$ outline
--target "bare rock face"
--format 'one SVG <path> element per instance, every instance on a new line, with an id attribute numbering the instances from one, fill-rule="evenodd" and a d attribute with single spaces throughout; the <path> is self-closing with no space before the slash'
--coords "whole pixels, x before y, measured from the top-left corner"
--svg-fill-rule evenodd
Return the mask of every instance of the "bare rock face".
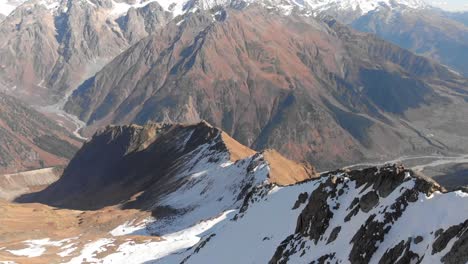
<path id="1" fill-rule="evenodd" d="M 379 203 L 379 197 L 376 192 L 370 192 L 365 195 L 359 200 L 359 205 L 360 209 L 364 212 L 368 212 Z"/>

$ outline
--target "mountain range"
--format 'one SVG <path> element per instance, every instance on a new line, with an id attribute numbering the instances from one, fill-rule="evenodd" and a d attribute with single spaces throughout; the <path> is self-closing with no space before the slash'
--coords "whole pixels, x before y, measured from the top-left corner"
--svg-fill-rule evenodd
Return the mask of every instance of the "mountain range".
<path id="1" fill-rule="evenodd" d="M 437 9 L 420 0 L 176 0 L 0 0 L 0 263 L 389 263 L 468 263 L 468 121 L 468 41 L 466 13 L 452 13 Z"/>
<path id="2" fill-rule="evenodd" d="M 466 255 L 468 194 L 460 190 L 449 192 L 433 181 L 398 165 L 388 165 L 357 170 L 339 170 L 319 174 L 308 164 L 289 161 L 272 150 L 256 152 L 238 143 L 221 131 L 205 122 L 191 125 L 175 124 L 149 124 L 143 127 L 135 126 L 109 127 L 95 135 L 77 154 L 58 181 L 42 191 L 17 198 L 16 202 L 42 202 L 56 207 L 34 204 L 22 205 L 3 203 L 2 228 L 10 227 L 8 232 L 2 231 L 0 258 L 20 262 L 25 261 L 73 263 L 89 262 L 98 263 L 202 263 L 211 262 L 236 263 L 307 263 L 311 262 L 388 263 L 465 263 L 468 259 Z M 30 223 L 31 214 L 48 216 Z"/>
<path id="3" fill-rule="evenodd" d="M 388 157 L 416 152 L 442 152 L 456 150 L 460 143 L 454 145 L 442 136 L 427 137 L 428 134 L 441 135 L 446 127 L 456 130 L 462 138 L 466 136 L 457 124 L 449 124 L 453 117 L 442 118 L 429 113 L 444 106 L 465 105 L 466 80 L 445 67 L 368 35 L 351 30 L 332 19 L 324 22 L 298 15 L 282 15 L 251 4 L 240 11 L 232 7 L 212 12 L 222 12 L 221 21 L 214 19 L 212 13 L 201 11 L 187 15 L 183 22 L 174 22 L 140 41 L 117 57 L 94 76 L 83 83 L 71 96 L 64 108 L 89 124 L 84 132 L 89 133 L 106 124 L 144 123 L 148 121 L 169 122 L 194 122 L 203 118 L 222 128 L 242 143 L 255 149 L 274 148 L 296 160 L 306 160 L 323 167 L 370 158 L 380 155 Z M 413 125 L 416 121 L 432 123 L 441 121 L 448 122 L 437 128 Z M 424 109 L 424 114 L 409 115 Z M 381 137 L 382 132 L 388 140 Z"/>
<path id="4" fill-rule="evenodd" d="M 466 114 L 466 79 L 451 69 L 380 40 L 376 37 L 351 30 L 339 22 L 355 24 L 371 14 L 382 12 L 425 12 L 432 9 L 418 1 L 358 2 L 310 1 L 301 3 L 268 1 L 254 2 L 176 2 L 172 4 L 153 1 L 95 1 L 28 1 L 21 5 L 0 24 L 0 32 L 4 37 L 0 42 L 0 82 L 5 91 L 40 108 L 52 104 L 62 105 L 61 110 L 77 116 L 87 124 L 81 133 L 88 137 L 101 127 L 110 124 L 145 123 L 149 121 L 163 122 L 194 122 L 204 119 L 220 127 L 242 143 L 255 149 L 275 148 L 290 158 L 309 161 L 322 168 L 330 168 L 363 160 L 380 160 L 415 153 L 460 153 L 466 144 L 466 128 L 456 120 Z M 348 9 L 356 11 L 351 21 L 336 14 L 337 19 L 323 16 L 341 9 L 346 15 Z M 446 137 L 447 133 L 456 134 L 456 139 Z M 447 51 L 459 53 L 456 49 L 443 49 Z M 452 109 L 442 113 L 441 107 Z"/>

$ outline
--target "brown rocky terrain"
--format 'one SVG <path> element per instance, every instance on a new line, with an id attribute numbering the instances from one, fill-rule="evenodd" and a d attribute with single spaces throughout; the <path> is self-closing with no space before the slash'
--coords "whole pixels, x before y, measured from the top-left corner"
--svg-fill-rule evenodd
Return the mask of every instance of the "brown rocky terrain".
<path id="1" fill-rule="evenodd" d="M 38 112 L 28 107 L 18 100 L 4 94 L 0 93 L 0 174 L 11 173 L 48 167 L 61 166 L 65 165 L 73 156 L 81 144 L 81 141 L 75 137 L 69 132 Z"/>
<path id="2" fill-rule="evenodd" d="M 59 179 L 63 171 L 59 168 L 45 168 L 41 169 L 16 173 L 0 175 L 0 199 L 4 199 L 10 201 L 19 196 L 28 193 L 40 191 Z"/>
<path id="3" fill-rule="evenodd" d="M 0 84 L 11 94 L 35 105 L 48 105 L 56 102 L 59 109 L 73 89 L 79 88 L 65 106 L 66 110 L 87 122 L 84 132 L 88 137 L 104 125 L 155 122 L 195 122 L 204 119 L 220 127 L 244 145 L 257 150 L 272 147 L 293 160 L 306 160 L 324 169 L 368 159 L 384 160 L 401 155 L 462 152 L 466 144 L 466 126 L 457 121 L 466 114 L 466 80 L 437 63 L 412 54 L 368 35 L 355 32 L 327 18 L 323 21 L 314 19 L 302 10 L 289 11 L 252 4 L 247 7 L 227 2 L 225 8 L 195 3 L 183 10 L 198 10 L 176 18 L 174 14 L 155 2 L 120 11 L 117 5 L 137 3 L 125 1 L 98 1 L 94 3 L 68 0 L 46 4 L 34 0 L 21 6 L 0 25 Z M 62 122 L 61 113 L 49 116 Z M 440 28 L 445 33 L 453 32 Z"/>
<path id="4" fill-rule="evenodd" d="M 450 127 L 460 138 L 466 138 L 465 130 L 451 120 L 455 117 L 438 118 L 433 111 L 451 106 L 456 107 L 459 111 L 449 111 L 455 115 L 466 112 L 465 94 L 467 81 L 441 65 L 375 38 L 349 29 L 333 20 L 325 22 L 294 14 L 286 16 L 251 5 L 245 9 L 213 9 L 213 13 L 220 12 L 224 15 L 214 19 L 210 12 L 201 11 L 189 14 L 178 24 L 172 23 L 129 48 L 82 85 L 72 96 L 66 105 L 66 109 L 88 123 L 87 134 L 106 124 L 125 124 L 131 122 L 143 124 L 149 120 L 161 122 L 195 122 L 203 118 L 220 127 L 243 144 L 254 149 L 274 148 L 295 160 L 306 160 L 323 168 L 364 159 L 372 159 L 413 153 L 461 151 L 462 146 L 441 135 Z M 430 127 L 434 120 L 446 123 L 436 127 Z M 419 114 L 407 115 L 423 108 Z"/>
<path id="5" fill-rule="evenodd" d="M 63 263 L 70 260 L 79 253 L 89 241 L 106 238 L 113 238 L 109 232 L 126 221 L 140 222 L 149 217 L 149 214 L 136 210 L 122 210 L 110 207 L 97 211 L 83 211 L 59 209 L 39 204 L 13 204 L 0 200 L 0 220 L 2 224 L 0 228 L 0 261 L 13 261 L 20 264 L 27 263 L 37 264 L 46 263 Z M 24 241 L 35 241 L 45 241 L 37 244 L 45 251 L 38 257 L 28 257 L 28 255 L 13 254 L 17 250 L 27 248 L 28 244 Z M 117 246 L 130 240 L 135 242 L 148 241 L 160 241 L 158 237 L 131 235 L 116 238 L 108 253 Z M 105 256 L 106 252 L 98 255 Z"/>

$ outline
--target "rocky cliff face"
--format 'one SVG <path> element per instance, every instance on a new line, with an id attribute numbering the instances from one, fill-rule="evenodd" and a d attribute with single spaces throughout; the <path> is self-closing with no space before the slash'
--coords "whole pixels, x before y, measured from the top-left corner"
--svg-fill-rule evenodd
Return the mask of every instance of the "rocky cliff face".
<path id="1" fill-rule="evenodd" d="M 28 107 L 18 100 L 1 93 L 0 94 L 0 173 L 10 173 L 47 167 L 65 165 L 73 156 L 81 144 L 81 141 L 43 115 Z"/>

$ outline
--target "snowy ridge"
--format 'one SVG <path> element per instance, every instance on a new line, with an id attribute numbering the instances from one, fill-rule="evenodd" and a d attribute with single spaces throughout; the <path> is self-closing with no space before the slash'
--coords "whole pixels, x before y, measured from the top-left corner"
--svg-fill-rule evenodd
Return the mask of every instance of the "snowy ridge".
<path id="1" fill-rule="evenodd" d="M 437 191 L 429 195 L 414 191 L 421 182 L 407 172 L 400 184 L 386 197 L 380 197 L 372 208 L 363 210 L 365 197 L 376 191 L 369 183 L 358 186 L 358 182 L 345 173 L 340 173 L 302 184 L 282 188 L 276 187 L 260 200 L 252 204 L 241 218 L 229 222 L 201 248 L 183 254 L 188 263 L 206 263 L 210 261 L 228 263 L 266 263 L 272 259 L 274 263 L 284 261 L 291 263 L 308 263 L 326 259 L 332 263 L 346 263 L 350 261 L 356 263 L 377 263 L 382 259 L 388 259 L 388 252 L 402 241 L 409 241 L 409 249 L 400 253 L 399 257 L 406 257 L 408 252 L 415 253 L 409 258 L 413 261 L 423 261 L 420 263 L 436 263 L 449 254 L 458 236 L 467 236 L 468 202 L 468 194 L 460 191 L 444 194 Z M 353 259 L 354 251 L 361 248 L 353 240 L 360 237 L 359 230 L 373 230 L 370 219 L 380 223 L 385 223 L 385 233 L 382 239 L 377 239 L 376 250 L 367 252 L 367 246 L 372 237 L 366 237 L 366 241 L 361 241 L 364 252 L 360 256 L 370 253 L 371 258 Z M 311 225 L 304 230 L 300 229 L 301 217 L 312 202 L 318 203 L 313 199 L 321 193 L 325 193 L 327 198 L 324 206 L 330 209 L 330 214 L 322 218 L 323 206 L 313 213 Z M 438 252 L 433 252 L 433 245 L 444 235 L 443 231 L 460 224 L 464 226 L 456 236 L 454 235 L 444 249 Z M 182 256 L 173 254 L 159 263 L 177 263 Z M 309 197 L 309 206 L 306 201 L 297 207 L 298 195 L 306 193 Z M 407 193 L 418 194 L 414 202 L 404 202 L 403 198 Z M 315 234 L 311 230 L 326 222 L 324 228 Z M 354 205 L 356 198 L 360 203 Z M 361 203 L 361 208 L 356 210 L 357 206 Z M 280 249 L 278 256 L 274 254 Z M 316 241 L 310 237 L 317 237 Z M 335 230 L 340 230 L 337 235 Z M 375 229 L 376 234 L 380 230 Z"/>
<path id="2" fill-rule="evenodd" d="M 280 10 L 288 15 L 294 7 L 310 12 L 333 10 L 350 10 L 364 14 L 377 9 L 383 6 L 390 7 L 403 6 L 415 9 L 424 8 L 428 6 L 423 0 L 245 0 L 244 2 L 248 4 L 258 3 L 266 7 Z M 131 8 L 141 8 L 153 2 L 157 3 L 166 11 L 172 13 L 174 18 L 185 13 L 194 11 L 198 9 L 207 10 L 219 5 L 224 6 L 237 3 L 239 1 L 227 0 L 148 0 L 122 1 L 112 0 L 109 5 L 102 5 L 99 8 L 107 9 L 109 17 L 114 19 L 126 15 Z M 36 4 L 41 5 L 54 12 L 58 10 L 67 11 L 66 5 L 66 1 L 54 0 L 32 0 L 28 1 L 22 0 L 0 0 L 0 14 L 8 15 L 17 7 L 26 2 L 31 6 Z M 81 4 L 88 5 L 97 8 L 99 6 L 88 0 L 79 0 Z"/>
<path id="3" fill-rule="evenodd" d="M 330 9 L 341 10 L 347 10 L 358 11 L 364 14 L 377 9 L 383 6 L 392 8 L 398 6 L 403 6 L 415 9 L 421 9 L 427 7 L 427 4 L 422 0 L 308 0 L 308 3 L 312 9 L 320 11 L 325 11 Z"/>
<path id="4" fill-rule="evenodd" d="M 290 14 L 293 8 L 298 8 L 307 12 L 326 11 L 331 9 L 338 10 L 350 10 L 359 12 L 364 14 L 377 9 L 383 6 L 391 8 L 401 6 L 408 7 L 414 9 L 427 8 L 427 4 L 422 0 L 299 0 L 245 0 L 244 3 L 251 4 L 257 3 L 269 8 L 277 9 L 282 11 L 286 14 Z M 229 0 L 145 0 L 138 0 L 131 4 L 124 2 L 119 2 L 113 1 L 113 7 L 111 13 L 114 17 L 126 14 L 130 8 L 140 8 L 152 2 L 156 2 L 160 5 L 167 11 L 172 13 L 174 17 L 198 9 L 202 9 L 207 10 L 219 5 L 224 6 L 237 3 L 237 1 Z"/>
<path id="5" fill-rule="evenodd" d="M 274 184 L 278 166 L 285 166 L 285 160 L 268 156 L 267 152 L 256 153 L 235 142 L 221 131 L 204 122 L 192 125 L 150 124 L 143 127 L 137 126 L 110 127 L 94 136 L 88 144 L 90 149 L 79 154 L 91 160 L 96 160 L 90 153 L 116 142 L 125 147 L 123 152 L 124 158 L 111 163 L 109 167 L 115 167 L 117 163 L 127 164 L 125 158 L 136 153 L 141 154 L 136 159 L 144 163 L 130 163 L 137 177 L 150 167 L 148 163 L 163 163 L 169 167 L 148 174 L 149 178 L 144 178 L 144 189 L 135 189 L 128 198 L 118 198 L 120 205 L 134 204 L 132 208 L 150 212 L 142 217 L 132 215 L 96 236 L 78 243 L 72 238 L 29 240 L 23 241 L 27 248 L 11 248 L 5 249 L 15 256 L 38 258 L 51 254 L 49 247 L 56 247 L 54 254 L 63 258 L 60 262 L 71 263 L 91 262 L 96 263 L 312 263 L 396 263 L 400 259 L 405 263 L 466 263 L 468 259 L 465 248 L 468 240 L 468 194 L 461 191 L 447 193 L 436 183 L 400 166 L 387 165 L 359 170 L 340 170 L 323 174 L 317 179 L 315 174 L 282 186 Z M 116 184 L 105 184 L 98 189 L 105 193 L 107 186 Z M 120 192 L 121 188 L 113 188 L 111 193 Z M 93 202 L 107 197 L 92 198 Z M 125 191 L 132 187 L 126 183 Z M 159 155 L 164 155 L 164 159 L 158 160 Z M 150 181 L 153 177 L 162 181 Z M 126 182 L 137 179 L 122 179 Z M 81 200 L 79 195 L 72 200 Z M 61 178 L 72 177 L 72 173 Z M 86 199 L 91 192 L 85 192 Z"/>
<path id="6" fill-rule="evenodd" d="M 26 1 L 24 0 L 0 0 L 0 14 L 2 14 L 6 16 L 10 14 L 14 9 Z"/>
<path id="7" fill-rule="evenodd" d="M 115 253 L 110 254 L 102 259 L 102 263 L 121 263 L 127 261 L 134 263 L 140 263 L 161 258 L 196 245 L 208 233 L 212 233 L 217 227 L 219 223 L 232 219 L 243 202 L 243 198 L 255 187 L 263 186 L 270 189 L 272 185 L 268 183 L 268 176 L 270 169 L 262 154 L 256 154 L 235 162 L 231 161 L 228 153 L 218 148 L 222 139 L 219 131 L 212 141 L 201 145 L 183 156 L 178 162 L 183 163 L 182 167 L 174 168 L 177 172 L 175 177 L 171 180 L 177 188 L 159 199 L 152 209 L 156 213 L 154 217 L 138 223 L 132 221 L 124 223 L 111 231 L 110 236 L 119 237 L 127 235 L 160 236 L 164 241 L 137 243 L 130 241 L 119 245 Z M 98 261 L 95 257 L 97 253 L 106 251 L 108 247 L 117 245 L 114 238 L 103 238 L 92 242 L 85 246 L 79 255 L 74 257 L 69 263 L 79 263 L 87 259 Z M 188 130 L 181 136 L 173 141 L 179 151 L 183 151 L 194 134 L 194 130 Z M 159 210 L 165 212 L 158 215 Z"/>
<path id="8" fill-rule="evenodd" d="M 146 226 L 146 231 L 164 230 L 163 241 L 142 243 L 128 242 L 120 245 L 116 252 L 98 260 L 102 263 L 124 263 L 128 261 L 135 263 L 225 263 L 265 263 L 269 262 L 308 263 L 315 261 L 328 261 L 332 263 L 393 263 L 398 259 L 403 259 L 409 263 L 460 263 L 467 257 L 460 248 L 468 236 L 468 194 L 461 191 L 442 194 L 438 185 L 417 177 L 413 173 L 394 166 L 386 166 L 380 169 L 374 168 L 351 172 L 339 171 L 327 174 L 318 179 L 286 187 L 279 187 L 261 182 L 262 176 L 256 180 L 258 185 L 248 194 L 240 206 L 229 191 L 236 180 L 226 181 L 220 170 L 224 166 L 233 166 L 220 162 L 217 169 L 203 168 L 207 162 L 198 163 L 185 177 L 190 177 L 188 184 L 167 197 L 162 203 L 177 208 L 193 207 L 193 211 L 161 224 L 157 218 Z M 196 197 L 196 193 L 207 186 L 206 182 L 215 181 L 214 174 L 221 175 L 218 183 L 212 185 L 214 195 Z M 216 201 L 209 201 L 224 194 L 226 201 L 222 206 L 215 206 Z M 263 175 L 265 167 L 259 163 L 254 174 Z M 251 157 L 239 163 L 237 169 L 244 168 L 242 164 L 252 162 L 255 158 Z M 236 178 L 236 168 L 230 168 L 230 173 Z M 110 246 L 113 240 L 106 240 Z M 92 252 L 85 253 L 92 256 Z"/>

